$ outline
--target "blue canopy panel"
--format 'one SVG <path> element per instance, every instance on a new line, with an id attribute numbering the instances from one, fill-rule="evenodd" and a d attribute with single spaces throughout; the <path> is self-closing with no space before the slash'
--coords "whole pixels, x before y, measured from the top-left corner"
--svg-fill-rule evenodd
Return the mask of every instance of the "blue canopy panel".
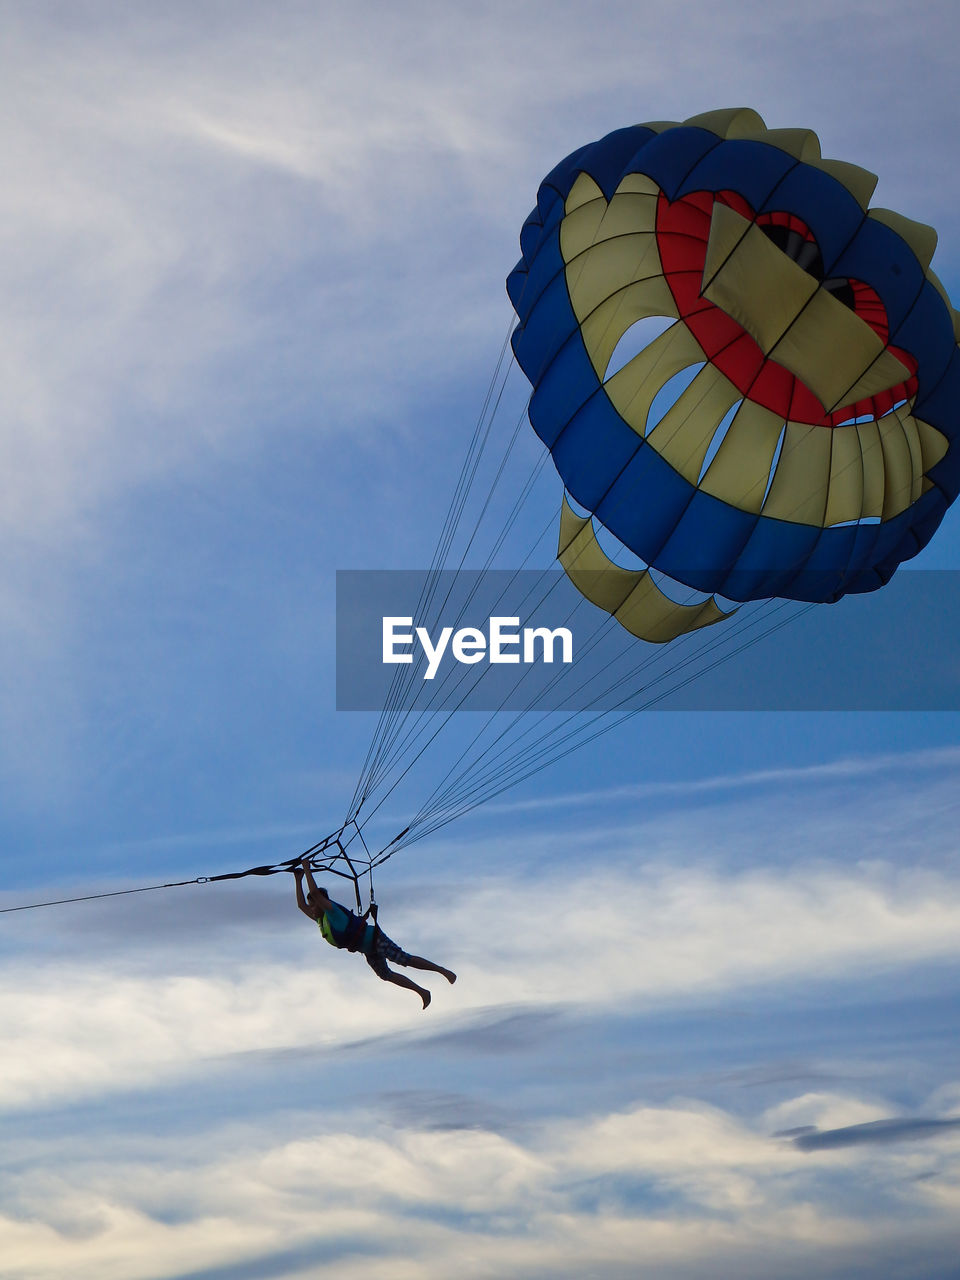
<path id="1" fill-rule="evenodd" d="M 867 223 L 864 211 L 851 193 L 831 175 L 808 164 L 797 162 L 766 202 L 765 211 L 785 210 L 802 219 L 814 235 L 821 252 L 826 276 L 845 274 L 839 269 L 838 260 L 844 251 L 859 235 Z"/>
<path id="2" fill-rule="evenodd" d="M 548 201 L 551 189 L 564 201 L 580 172 L 588 172 L 609 199 L 624 174 L 633 171 L 634 161 L 649 141 L 657 136 L 655 130 L 643 125 L 633 125 L 614 131 L 597 141 L 583 146 L 561 161 L 542 182 L 538 194 L 538 209 L 544 200 Z"/>
<path id="3" fill-rule="evenodd" d="M 713 192 L 728 189 L 736 190 L 759 212 L 772 200 L 776 206 L 776 194 L 786 175 L 796 168 L 799 162 L 781 149 L 755 140 L 731 139 L 705 153 L 676 190 L 673 199 L 695 191 L 704 190 Z M 646 170 L 646 151 L 643 164 Z"/>
<path id="4" fill-rule="evenodd" d="M 926 281 L 924 271 L 912 250 L 896 232 L 876 219 L 865 217 L 858 232 L 836 260 L 829 274 L 864 280 L 875 288 L 884 302 L 892 336 L 904 322 L 925 286 L 936 292 Z"/>

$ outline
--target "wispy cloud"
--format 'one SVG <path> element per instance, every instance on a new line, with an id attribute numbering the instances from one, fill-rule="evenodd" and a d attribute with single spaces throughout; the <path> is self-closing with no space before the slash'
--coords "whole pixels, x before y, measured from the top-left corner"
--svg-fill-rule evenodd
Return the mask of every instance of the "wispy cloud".
<path id="1" fill-rule="evenodd" d="M 855 756 L 809 765 L 762 769 L 675 781 L 644 782 L 589 790 L 569 790 L 555 794 L 487 805 L 487 814 L 547 810 L 604 804 L 618 800 L 668 799 L 771 787 L 782 788 L 827 783 L 854 782 L 889 774 L 899 779 L 905 774 L 928 773 L 941 770 L 954 771 L 960 766 L 960 748 L 945 747 L 894 754 L 890 753 Z"/>
<path id="2" fill-rule="evenodd" d="M 14 300 L 2 332 L 8 416 L 0 433 L 4 521 L 22 533 L 88 515 L 117 492 L 173 471 L 192 474 L 283 424 L 292 429 L 310 404 L 315 428 L 336 433 L 422 403 L 424 377 L 488 367 L 492 359 L 465 358 L 502 308 L 501 281 L 541 173 L 585 135 L 648 114 L 684 114 L 740 96 L 777 103 L 770 123 L 819 126 L 831 155 L 855 146 L 892 148 L 886 85 L 909 34 L 886 46 L 894 10 L 874 14 L 867 37 L 831 5 L 815 5 L 824 59 L 808 86 L 786 83 L 779 71 L 792 46 L 788 26 L 758 3 L 748 5 L 757 56 L 744 63 L 739 35 L 705 3 L 636 18 L 629 6 L 613 5 L 600 25 L 588 4 L 569 4 L 547 35 L 543 6 L 439 12 L 429 2 L 377 13 L 375 36 L 358 25 L 348 4 L 337 2 L 318 14 L 297 4 L 275 5 L 269 24 L 255 6 L 203 6 L 189 17 L 176 5 L 151 16 L 120 6 L 86 10 L 67 28 L 42 6 L 21 12 L 9 26 L 6 87 L 11 104 L 0 138 L 17 171 L 1 197 L 10 248 L 1 261 Z M 856 86 L 879 112 L 865 129 L 846 110 L 848 47 L 864 37 L 874 46 L 873 72 Z M 921 102 L 897 100 L 909 137 L 898 146 L 911 167 L 939 141 L 931 135 L 933 77 Z M 894 203 L 905 185 L 894 158 L 885 165 Z M 947 11 L 931 3 L 923 28 L 928 41 Z M 682 34 L 691 21 L 703 34 L 693 46 Z"/>
<path id="3" fill-rule="evenodd" d="M 870 1121 L 866 1123 L 825 1130 L 803 1128 L 802 1132 L 782 1134 L 789 1137 L 797 1148 L 805 1151 L 830 1150 L 844 1147 L 917 1141 L 953 1133 L 960 1127 L 960 1118 L 903 1117 Z"/>

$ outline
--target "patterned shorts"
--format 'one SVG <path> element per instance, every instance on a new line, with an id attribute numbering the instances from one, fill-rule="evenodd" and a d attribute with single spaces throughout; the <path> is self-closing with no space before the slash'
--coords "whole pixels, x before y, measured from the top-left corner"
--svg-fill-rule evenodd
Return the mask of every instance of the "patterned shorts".
<path id="1" fill-rule="evenodd" d="M 383 977 L 386 971 L 387 961 L 406 966 L 409 962 L 410 956 L 377 927 L 373 943 L 370 952 L 366 953 L 367 962 L 370 966 L 379 976 Z"/>

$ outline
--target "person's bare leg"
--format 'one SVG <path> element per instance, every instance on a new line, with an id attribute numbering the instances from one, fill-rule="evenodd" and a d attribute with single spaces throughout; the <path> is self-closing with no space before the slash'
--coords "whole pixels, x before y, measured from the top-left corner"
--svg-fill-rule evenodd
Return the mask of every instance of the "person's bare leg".
<path id="1" fill-rule="evenodd" d="M 384 980 L 407 989 L 415 991 L 421 997 L 423 1009 L 427 1008 L 431 1001 L 431 992 L 419 986 L 410 979 L 392 970 L 384 965 L 385 972 L 377 975 Z"/>
<path id="2" fill-rule="evenodd" d="M 421 957 L 412 955 L 408 955 L 405 965 L 416 969 L 430 971 L 438 973 L 445 977 L 448 982 L 452 984 L 456 981 L 456 974 L 449 970 Z"/>

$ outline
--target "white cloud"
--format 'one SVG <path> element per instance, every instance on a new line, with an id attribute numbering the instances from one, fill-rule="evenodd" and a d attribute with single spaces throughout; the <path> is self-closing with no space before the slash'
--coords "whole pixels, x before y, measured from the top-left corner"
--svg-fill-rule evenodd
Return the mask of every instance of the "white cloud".
<path id="1" fill-rule="evenodd" d="M 386 893 L 384 924 L 398 940 L 459 969 L 455 988 L 436 980 L 434 1005 L 423 1015 L 412 997 L 377 982 L 359 959 L 329 951 L 284 895 L 259 918 L 248 909 L 267 886 L 206 887 L 182 903 L 140 903 L 122 929 L 109 932 L 110 913 L 75 933 L 67 919 L 48 944 L 38 919 L 30 957 L 9 957 L 2 966 L 0 1096 L 9 1135 L 0 1169 L 0 1250 L 18 1280 L 140 1280 L 249 1266 L 252 1274 L 443 1277 L 594 1275 L 625 1280 L 639 1255 L 668 1280 L 766 1274 L 844 1276 L 852 1258 L 879 1277 L 934 1276 L 954 1219 L 960 1175 L 960 1139 L 950 1131 L 929 1140 L 802 1150 L 777 1131 L 810 1124 L 827 1130 L 886 1119 L 900 1111 L 879 1084 L 790 1088 L 788 1071 L 774 1101 L 735 1110 L 697 1096 L 644 1099 L 658 1045 L 636 1028 L 620 1050 L 602 1049 L 593 1086 L 572 1097 L 552 1077 L 576 1063 L 590 1073 L 590 1027 L 707 1004 L 732 1009 L 753 990 L 779 1000 L 821 978 L 848 984 L 874 973 L 905 974 L 917 963 L 958 959 L 960 881 L 951 870 L 901 871 L 888 862 L 833 867 L 809 858 L 781 868 L 726 867 L 690 855 L 704 840 L 685 831 L 681 805 L 672 837 L 683 859 L 586 873 L 577 863 L 583 845 L 575 831 L 549 837 L 554 862 L 537 874 L 490 874 L 447 893 Z M 493 1013 L 530 1022 L 551 1009 L 561 1017 L 543 1041 L 521 1034 L 514 1052 L 525 1054 L 547 1108 L 526 1116 L 512 1109 L 510 1054 L 485 1037 Z M 390 1121 L 392 1092 L 410 1083 L 451 1093 L 439 1111 L 423 1099 L 424 1120 Z M 929 797 L 903 772 L 889 791 L 894 834 Z M 797 847 L 816 847 L 832 783 L 822 778 L 807 795 L 806 829 L 795 833 Z M 699 819 L 710 830 L 719 813 L 750 827 L 768 799 L 744 807 L 736 789 Z M 919 1110 L 934 1117 L 953 1114 L 959 1086 L 942 1078 Z M 572 1059 L 551 1052 L 569 1027 L 586 1039 Z M 605 1105 L 601 1082 L 613 1075 L 630 1101 Z M 914 1270 L 898 1272 L 890 1259 L 912 1247 Z M 683 1088 L 697 1088 L 696 1066 L 684 1066 Z"/>
<path id="2" fill-rule="evenodd" d="M 960 957 L 960 880 L 943 873 L 908 874 L 877 866 L 841 872 L 805 865 L 781 874 L 770 869 L 723 874 L 700 867 L 651 867 L 634 876 L 615 872 L 574 876 L 564 865 L 538 883 L 534 911 L 528 884 L 505 878 L 481 880 L 438 912 L 430 901 L 384 912 L 383 926 L 406 947 L 457 969 L 461 978 L 454 989 L 428 975 L 436 1000 L 425 1021 L 413 996 L 376 982 L 361 959 L 330 951 L 290 906 L 291 925 L 303 925 L 294 937 L 271 916 L 260 925 L 246 917 L 243 929 L 171 935 L 175 950 L 158 950 L 156 972 L 141 949 L 133 968 L 116 946 L 97 963 L 90 953 L 93 938 L 76 935 L 86 957 L 67 946 L 54 962 L 6 965 L 0 1000 L 0 1021 L 7 1044 L 0 1066 L 0 1104 L 11 1107 L 108 1093 L 148 1081 L 153 1084 L 204 1075 L 212 1058 L 293 1047 L 333 1048 L 375 1033 L 455 1029 L 464 1015 L 517 1004 L 559 1009 L 581 1006 L 599 1014 L 702 999 L 707 995 L 825 978 L 865 976 Z M 302 1003 L 308 989 L 323 1018 L 304 1017 Z M 157 928 L 160 920 L 147 914 L 145 926 Z"/>
<path id="3" fill-rule="evenodd" d="M 711 1108 L 677 1105 L 542 1122 L 515 1141 L 482 1131 L 427 1133 L 410 1127 L 384 1131 L 369 1112 L 340 1117 L 319 1100 L 264 1125 L 203 1126 L 193 1138 L 114 1139 L 99 1151 L 64 1143 L 56 1171 L 22 1176 L 0 1222 L 6 1265 L 25 1280 L 63 1275 L 129 1280 L 262 1262 L 263 1274 L 432 1277 L 507 1274 L 521 1276 L 626 1275 L 638 1256 L 665 1275 L 757 1274 L 775 1253 L 791 1276 L 798 1261 L 829 1275 L 851 1247 L 866 1251 L 910 1239 L 911 1218 L 925 1200 L 928 1237 L 946 1234 L 950 1221 L 919 1183 L 905 1191 L 900 1213 L 884 1221 L 834 1202 L 836 1187 L 817 1191 L 810 1170 L 829 1165 L 762 1137 L 742 1122 Z M 870 1157 L 847 1157 L 841 1165 L 846 1180 L 855 1184 Z M 957 1176 L 960 1147 L 944 1170 Z"/>

